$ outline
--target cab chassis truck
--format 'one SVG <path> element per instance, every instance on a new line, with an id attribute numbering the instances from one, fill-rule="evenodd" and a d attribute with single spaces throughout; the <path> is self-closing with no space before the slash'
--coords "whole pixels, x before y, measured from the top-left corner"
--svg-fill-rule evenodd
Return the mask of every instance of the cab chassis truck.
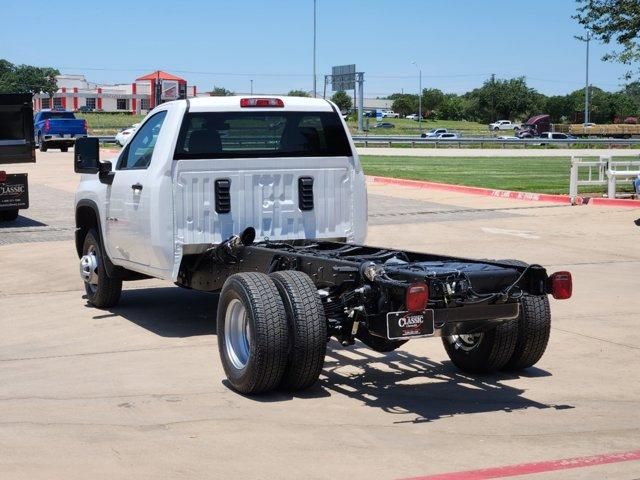
<path id="1" fill-rule="evenodd" d="M 115 161 L 100 161 L 97 139 L 78 139 L 74 156 L 75 171 L 82 174 L 76 197 L 76 247 L 88 302 L 99 308 L 113 308 L 120 296 L 123 282 L 156 276 L 184 288 L 219 293 L 217 316 L 218 349 L 230 386 L 242 394 L 256 394 L 278 389 L 296 391 L 310 387 L 320 378 L 328 341 L 333 337 L 345 348 L 359 341 L 379 352 L 391 352 L 410 340 L 425 337 L 441 337 L 447 354 L 456 366 L 469 373 L 487 373 L 499 370 L 521 370 L 533 366 L 545 352 L 551 323 L 548 295 L 564 300 L 572 295 L 572 280 L 569 271 L 548 275 L 543 266 L 511 260 L 478 260 L 363 245 L 366 231 L 366 183 L 358 158 L 345 124 L 334 104 L 323 100 L 286 97 L 215 97 L 171 102 L 153 109 Z"/>
<path id="2" fill-rule="evenodd" d="M 35 162 L 35 145 L 33 131 L 33 121 L 32 98 L 31 94 L 0 94 L 0 165 L 22 163 Z M 20 209 L 27 209 L 29 204 L 27 173 L 8 173 L 0 167 L 0 221 L 12 221 L 17 218 Z"/>

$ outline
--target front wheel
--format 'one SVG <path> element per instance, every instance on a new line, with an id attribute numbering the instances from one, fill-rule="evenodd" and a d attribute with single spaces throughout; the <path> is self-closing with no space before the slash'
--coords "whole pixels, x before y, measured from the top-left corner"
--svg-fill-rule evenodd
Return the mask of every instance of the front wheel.
<path id="1" fill-rule="evenodd" d="M 450 359 L 457 367 L 466 372 L 473 373 L 491 373 L 504 367 L 512 356 L 516 345 L 518 333 L 516 320 L 509 320 L 488 331 L 474 334 L 461 334 L 442 337 L 443 344 Z"/>
<path id="2" fill-rule="evenodd" d="M 220 357 L 226 376 L 232 387 L 240 393 L 255 394 L 267 392 L 276 388 L 282 380 L 287 363 L 289 340 L 289 333 L 284 305 L 274 282 L 266 274 L 250 272 L 231 275 L 224 283 L 219 300 L 217 314 L 217 334 Z"/>
<path id="3" fill-rule="evenodd" d="M 80 275 L 84 282 L 88 302 L 98 308 L 109 308 L 115 306 L 118 302 L 121 294 L 122 284 L 122 280 L 111 278 L 106 272 L 102 250 L 99 241 L 99 236 L 97 232 L 92 229 L 86 235 L 83 246 L 83 255 L 80 261 Z"/>
<path id="4" fill-rule="evenodd" d="M 60 149 L 62 153 L 68 152 L 69 147 L 61 147 Z"/>

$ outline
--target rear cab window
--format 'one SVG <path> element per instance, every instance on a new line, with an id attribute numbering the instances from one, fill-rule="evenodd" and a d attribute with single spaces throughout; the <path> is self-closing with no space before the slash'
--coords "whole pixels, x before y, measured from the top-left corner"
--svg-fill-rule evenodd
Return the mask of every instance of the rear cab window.
<path id="1" fill-rule="evenodd" d="M 341 120 L 335 112 L 267 111 L 232 112 L 189 112 L 184 117 L 175 152 L 175 160 L 186 159 L 231 158 L 352 156 L 351 148 Z"/>

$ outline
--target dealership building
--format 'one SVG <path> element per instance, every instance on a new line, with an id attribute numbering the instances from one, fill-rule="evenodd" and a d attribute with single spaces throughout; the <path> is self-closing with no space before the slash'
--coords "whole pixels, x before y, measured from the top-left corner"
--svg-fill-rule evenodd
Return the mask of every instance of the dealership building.
<path id="1" fill-rule="evenodd" d="M 112 112 L 145 113 L 152 109 L 156 106 L 156 99 L 160 97 L 160 102 L 193 97 L 197 96 L 196 87 L 188 85 L 186 80 L 166 72 L 156 71 L 135 79 L 132 83 L 111 85 L 91 83 L 87 81 L 84 75 L 56 75 L 57 91 L 51 98 L 48 94 L 35 94 L 34 99 L 34 110 L 38 111 L 47 108 L 58 108 L 70 111 L 77 111 L 83 107 L 98 111 Z"/>

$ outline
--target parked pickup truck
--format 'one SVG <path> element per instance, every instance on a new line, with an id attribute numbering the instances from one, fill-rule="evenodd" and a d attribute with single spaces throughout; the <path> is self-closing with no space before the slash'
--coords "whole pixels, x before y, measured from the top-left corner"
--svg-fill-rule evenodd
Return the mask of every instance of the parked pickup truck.
<path id="1" fill-rule="evenodd" d="M 314 385 L 322 369 L 328 340 L 333 337 L 346 347 L 359 340 L 378 352 L 389 352 L 416 338 L 440 336 L 452 363 L 470 373 L 525 369 L 537 363 L 546 348 L 551 322 L 548 293 L 559 299 L 571 297 L 572 281 L 568 271 L 548 275 L 543 266 L 510 260 L 477 260 L 364 245 L 367 221 L 366 179 L 349 132 L 335 105 L 320 98 L 252 97 L 206 97 L 164 103 L 150 112 L 116 159 L 100 162 L 97 138 L 78 138 L 74 155 L 75 171 L 82 174 L 75 199 L 76 247 L 88 302 L 98 308 L 111 308 L 119 301 L 123 282 L 154 276 L 185 288 L 220 293 L 217 311 L 217 340 L 221 362 L 231 387 L 250 395 L 278 388 L 294 391 Z"/>
<path id="2" fill-rule="evenodd" d="M 489 125 L 489 129 L 493 131 L 506 130 L 512 130 L 517 132 L 523 125 L 514 123 L 509 120 L 499 120 L 495 122 L 490 124 Z"/>
<path id="3" fill-rule="evenodd" d="M 44 109 L 36 114 L 34 121 L 35 138 L 40 150 L 44 152 L 49 148 L 59 148 L 63 152 L 68 151 L 68 148 L 74 145 L 77 138 L 87 137 L 87 124 L 86 120 L 76 119 L 74 113 L 61 110 L 54 110 Z"/>
<path id="4" fill-rule="evenodd" d="M 0 165 L 22 163 L 35 162 L 35 150 L 32 117 L 33 119 L 32 98 L 31 94 L 0 94 Z M 7 172 L 3 167 L 0 171 L 0 221 L 12 221 L 17 218 L 21 209 L 27 209 L 29 205 L 28 179 L 26 173 L 17 173 Z"/>

